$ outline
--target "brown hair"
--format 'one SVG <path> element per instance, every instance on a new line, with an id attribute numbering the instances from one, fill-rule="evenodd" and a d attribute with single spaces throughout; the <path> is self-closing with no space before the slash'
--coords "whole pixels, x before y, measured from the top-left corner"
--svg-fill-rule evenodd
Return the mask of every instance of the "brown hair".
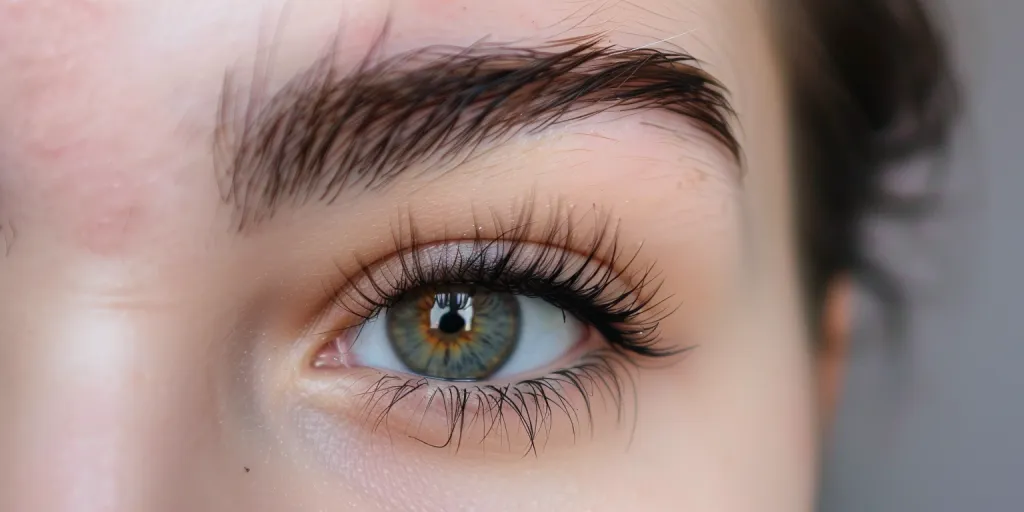
<path id="1" fill-rule="evenodd" d="M 883 183 L 896 166 L 925 152 L 939 150 L 947 142 L 957 105 L 953 75 L 942 39 L 926 7 L 918 0 L 789 0 L 792 9 L 779 14 L 778 24 L 788 60 L 791 98 L 799 164 L 794 176 L 798 199 L 795 213 L 803 261 L 805 288 L 812 319 L 820 319 L 820 309 L 828 283 L 841 274 L 851 273 L 886 302 L 894 326 L 900 325 L 904 303 L 900 283 L 868 256 L 860 231 L 866 219 L 874 213 L 914 217 L 928 211 L 935 194 L 912 197 L 892 193 Z"/>

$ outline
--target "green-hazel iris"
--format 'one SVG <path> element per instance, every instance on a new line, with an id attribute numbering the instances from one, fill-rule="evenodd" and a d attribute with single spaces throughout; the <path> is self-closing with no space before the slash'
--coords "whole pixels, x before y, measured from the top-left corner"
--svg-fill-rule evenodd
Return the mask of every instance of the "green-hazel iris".
<path id="1" fill-rule="evenodd" d="M 521 317 L 519 304 L 515 296 L 505 293 L 498 293 L 453 286 L 414 290 L 409 293 L 386 313 L 387 335 L 396 355 L 411 372 L 430 378 L 473 381 L 487 379 L 506 363 L 516 348 L 521 330 Z"/>

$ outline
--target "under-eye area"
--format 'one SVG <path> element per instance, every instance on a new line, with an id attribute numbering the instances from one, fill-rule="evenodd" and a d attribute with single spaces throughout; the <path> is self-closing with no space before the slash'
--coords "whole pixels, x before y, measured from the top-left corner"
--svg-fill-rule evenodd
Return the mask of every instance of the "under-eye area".
<path id="1" fill-rule="evenodd" d="M 611 420 L 610 428 L 630 427 L 638 405 L 633 387 L 646 362 L 680 355 L 689 345 L 662 339 L 658 324 L 677 307 L 671 297 L 661 293 L 657 270 L 643 260 L 640 251 L 626 252 L 620 246 L 616 224 L 609 215 L 589 216 L 585 230 L 578 226 L 580 217 L 567 210 L 547 222 L 534 221 L 526 208 L 508 228 L 497 224 L 468 239 L 423 240 L 410 222 L 395 231 L 396 250 L 383 260 L 365 265 L 340 279 L 318 335 L 324 340 L 308 357 L 310 398 L 320 407 L 375 432 L 383 429 L 392 437 L 398 432 L 428 445 L 458 449 L 468 441 L 500 445 L 509 450 L 536 453 L 555 434 L 570 441 L 593 431 L 597 418 Z"/>

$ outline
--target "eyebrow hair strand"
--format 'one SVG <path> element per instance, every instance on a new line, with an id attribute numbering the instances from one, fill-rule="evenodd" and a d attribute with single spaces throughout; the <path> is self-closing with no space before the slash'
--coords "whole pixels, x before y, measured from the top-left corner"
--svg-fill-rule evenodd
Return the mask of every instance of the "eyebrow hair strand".
<path id="1" fill-rule="evenodd" d="M 334 202 L 345 189 L 358 185 L 372 190 L 388 185 L 414 165 L 448 163 L 485 145 L 500 143 L 520 133 L 535 133 L 557 125 L 585 119 L 601 113 L 658 110 L 681 115 L 707 134 L 739 161 L 741 150 L 729 124 L 734 115 L 725 86 L 700 68 L 698 60 L 685 53 L 644 47 L 628 49 L 602 43 L 598 36 L 558 40 L 536 48 L 480 43 L 469 47 L 433 46 L 377 61 L 373 52 L 351 72 L 341 76 L 330 53 L 292 80 L 263 105 L 255 105 L 251 94 L 243 116 L 236 117 L 234 94 L 226 84 L 218 111 L 215 151 L 231 151 L 218 171 L 229 185 L 224 200 L 237 205 L 240 229 L 268 218 L 283 204 L 300 205 L 310 201 Z M 238 119 L 245 121 L 237 137 L 228 125 Z"/>

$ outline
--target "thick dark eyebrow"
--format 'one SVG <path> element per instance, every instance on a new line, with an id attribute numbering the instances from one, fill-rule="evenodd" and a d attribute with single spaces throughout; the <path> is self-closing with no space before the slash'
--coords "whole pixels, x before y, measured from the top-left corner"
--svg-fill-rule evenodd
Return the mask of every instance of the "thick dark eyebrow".
<path id="1" fill-rule="evenodd" d="M 340 74 L 329 55 L 288 83 L 268 101 L 256 106 L 252 98 L 241 110 L 227 80 L 219 109 L 215 149 L 225 199 L 237 207 L 241 228 L 266 219 L 283 205 L 298 206 L 312 201 L 333 202 L 342 191 L 356 186 L 377 190 L 419 164 L 429 167 L 471 157 L 480 147 L 494 145 L 523 132 L 536 132 L 558 124 L 576 121 L 605 112 L 625 112 L 654 109 L 680 115 L 709 135 L 738 160 L 741 150 L 729 124 L 733 114 L 726 89 L 689 54 L 650 48 L 625 49 L 601 43 L 596 37 L 552 42 L 549 46 L 529 48 L 484 43 L 469 47 L 433 46 L 376 62 L 370 57 L 350 73 Z"/>

